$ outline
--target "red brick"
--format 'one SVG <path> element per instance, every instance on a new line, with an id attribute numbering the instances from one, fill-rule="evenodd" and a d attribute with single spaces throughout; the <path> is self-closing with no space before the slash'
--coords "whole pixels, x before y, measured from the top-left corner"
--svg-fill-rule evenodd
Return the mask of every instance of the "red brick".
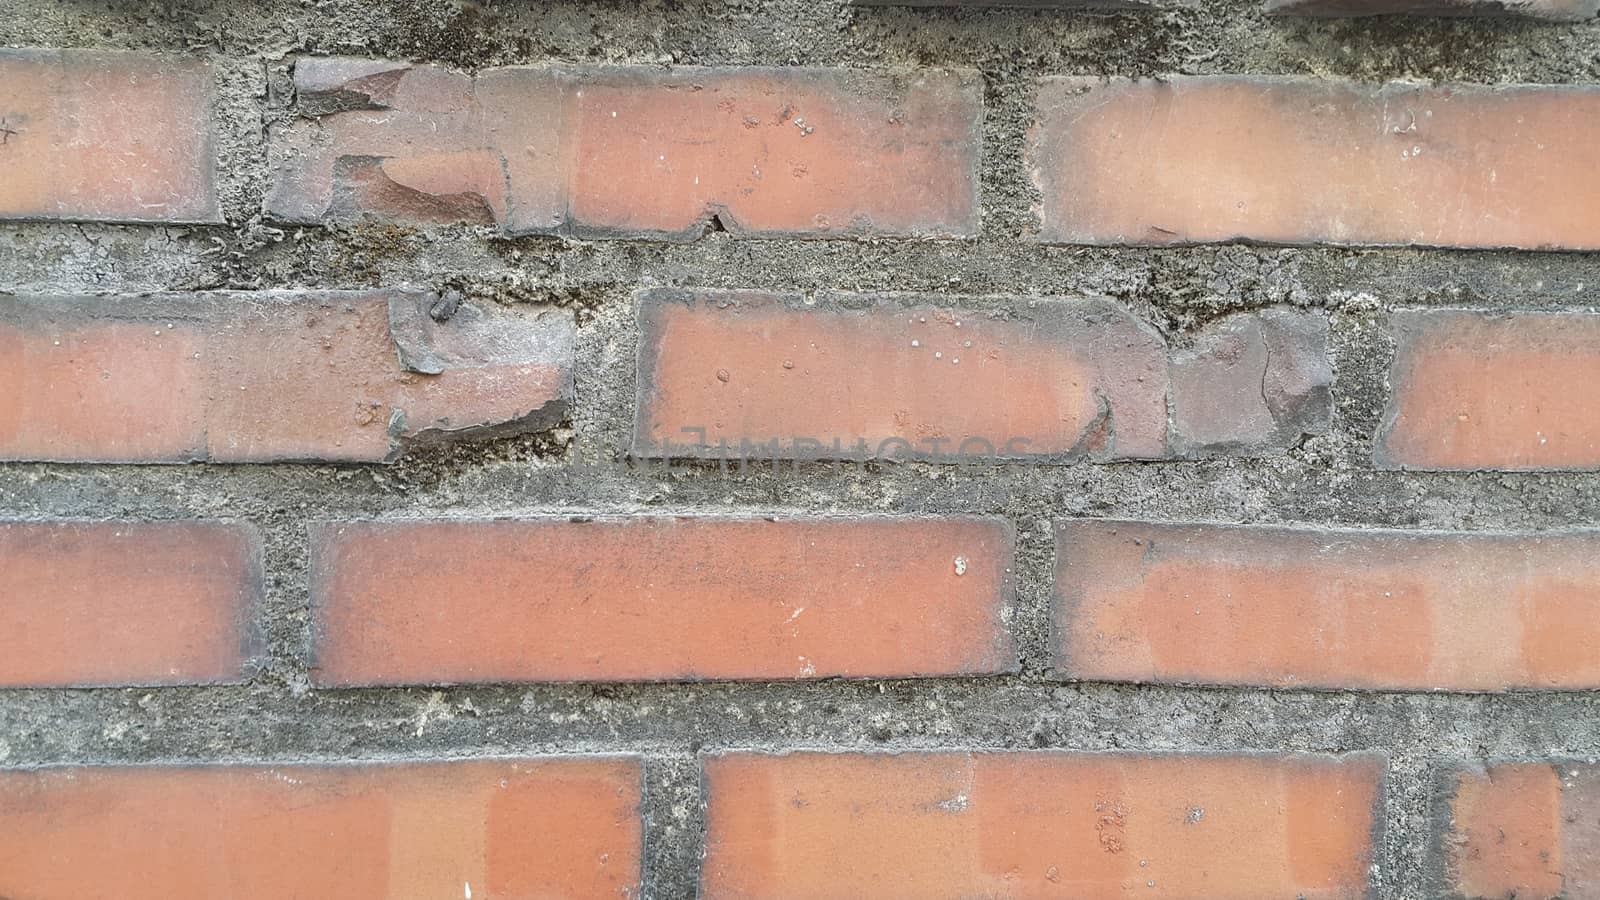
<path id="1" fill-rule="evenodd" d="M 1384 761 L 1374 756 L 1174 755 L 934 752 L 893 754 L 805 753 L 774 755 L 738 753 L 706 757 L 707 846 L 699 895 L 706 900 L 764 897 L 970 898 L 1121 897 L 1340 900 L 1366 897 Z"/>
<path id="2" fill-rule="evenodd" d="M 1600 0 L 1479 0 L 1266 0 L 1264 8 L 1267 13 L 1275 15 L 1320 17 L 1351 17 L 1402 14 L 1454 17 L 1463 16 L 1493 16 L 1506 15 L 1556 21 L 1581 21 L 1593 18 L 1600 9 Z"/>
<path id="3" fill-rule="evenodd" d="M 275 292 L 256 294 L 192 294 L 110 298 L 0 297 L 0 379 L 13 388 L 0 397 L 0 459 L 127 462 L 382 461 L 417 441 L 531 430 L 564 416 L 572 393 L 572 320 L 565 312 L 534 318 L 487 313 L 465 304 L 443 324 L 428 315 L 432 296 L 410 292 Z"/>
<path id="4" fill-rule="evenodd" d="M 81 50 L 0 49 L 0 153 L 6 177 L 0 179 L 0 219 L 93 220 L 124 222 L 221 222 L 215 186 L 212 124 L 213 87 L 209 67 L 198 58 Z"/>
<path id="5" fill-rule="evenodd" d="M 1028 154 L 1041 197 L 1042 239 L 1056 243 L 1161 245 L 1243 240 L 1287 244 L 1384 245 L 1589 250 L 1600 248 L 1600 88 L 1589 86 L 1427 86 L 1397 83 L 1376 87 L 1323 79 L 1248 76 L 1174 77 L 1144 81 L 1047 78 L 1039 85 L 1038 120 Z"/>
<path id="6" fill-rule="evenodd" d="M 1486 691 L 1514 689 L 1594 689 L 1600 680 L 1600 532 L 1517 535 L 1167 524 L 1091 520 L 1058 523 L 1055 601 L 1057 668 L 1069 679 L 1351 689 Z"/>
<path id="7" fill-rule="evenodd" d="M 1466 767 L 1449 773 L 1437 817 L 1440 893 L 1472 900 L 1590 900 L 1600 896 L 1600 768 L 1591 763 L 1548 761 Z"/>
<path id="8" fill-rule="evenodd" d="M 148 900 L 194 897 L 264 900 L 297 897 L 385 900 L 404 898 L 612 898 L 638 895 L 641 881 L 641 768 L 634 758 L 553 757 L 416 763 L 344 765 L 98 767 L 0 771 L 0 881 L 10 896 Z"/>
<path id="9" fill-rule="evenodd" d="M 144 686 L 242 681 L 259 651 L 254 619 L 262 590 L 260 539 L 249 527 L 214 523 L 52 522 L 0 523 L 0 687 Z"/>
<path id="10" fill-rule="evenodd" d="M 639 298 L 641 338 L 634 451 L 636 455 L 736 459 L 751 457 L 982 459 L 988 456 L 1110 460 L 1271 453 L 1325 428 L 1329 413 L 1326 321 L 1306 313 L 1272 310 L 1228 318 L 1200 334 L 1192 350 L 1170 351 L 1161 335 L 1110 300 L 1021 300 L 1005 311 L 952 308 L 917 298 L 837 297 L 819 298 L 718 291 L 650 291 Z"/>
<path id="11" fill-rule="evenodd" d="M 616 520 L 429 521 L 353 523 L 318 527 L 312 533 L 312 595 L 316 638 L 313 679 L 330 686 L 528 681 L 628 681 L 916 676 L 993 673 L 1015 670 L 1015 656 L 1003 621 L 1011 590 L 1012 533 L 1003 521 L 982 519 L 902 519 L 764 520 L 708 518 Z"/>
<path id="12" fill-rule="evenodd" d="M 587 237 L 696 238 L 715 220 L 727 231 L 744 235 L 818 237 L 861 235 L 969 238 L 977 229 L 977 176 L 982 108 L 979 79 L 973 74 L 926 71 L 909 76 L 810 68 L 672 68 L 609 66 L 496 69 L 471 77 L 427 66 L 345 59 L 302 59 L 294 69 L 301 111 L 311 116 L 275 130 L 276 179 L 267 210 L 282 221 L 315 223 L 371 216 L 396 222 L 497 224 L 510 233 L 564 233 Z"/>
<path id="13" fill-rule="evenodd" d="M 1547 470 L 1600 468 L 1600 412 L 1582 386 L 1600 380 L 1600 315 L 1585 313 L 1488 313 L 1456 310 L 1398 311 L 1392 318 L 1397 343 L 1388 409 L 1375 444 L 1375 461 L 1379 467 L 1439 470 Z"/>

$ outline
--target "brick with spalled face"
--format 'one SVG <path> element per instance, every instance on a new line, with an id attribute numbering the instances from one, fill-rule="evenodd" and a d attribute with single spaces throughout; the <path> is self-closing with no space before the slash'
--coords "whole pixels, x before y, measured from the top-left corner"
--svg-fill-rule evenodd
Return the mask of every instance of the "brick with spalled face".
<path id="1" fill-rule="evenodd" d="M 1368 872 L 1379 815 L 1381 758 L 1369 756 L 1083 754 L 1055 752 L 925 752 L 889 754 L 799 752 L 787 754 L 727 753 L 703 758 L 708 834 L 699 895 L 707 900 L 762 897 L 968 898 L 973 897 L 1112 897 L 1355 900 L 1369 896 Z"/>
<path id="2" fill-rule="evenodd" d="M 1586 900 L 1600 896 L 1600 768 L 1590 762 L 1551 760 L 1454 767 L 1440 777 L 1435 806 L 1434 875 L 1440 895 L 1469 900 Z"/>
<path id="3" fill-rule="evenodd" d="M 572 393 L 571 355 L 574 331 L 570 314 L 558 312 L 526 317 L 487 313 L 467 303 L 444 323 L 432 320 L 432 295 L 404 292 L 287 292 L 192 294 L 105 298 L 31 296 L 0 298 L 0 376 L 16 388 L 0 396 L 0 459 L 117 462 L 384 461 L 414 442 L 538 429 L 564 416 Z"/>
<path id="4" fill-rule="evenodd" d="M 482 898 L 538 897 L 609 898 L 638 895 L 641 879 L 641 767 L 630 757 L 572 757 L 333 765 L 228 766 L 64 767 L 0 771 L 0 881 L 9 896 L 166 900 L 177 897 L 225 897 L 242 900 L 312 897 L 381 900 L 419 897 Z"/>
<path id="5" fill-rule="evenodd" d="M 830 296 L 807 298 L 749 292 L 664 290 L 642 293 L 638 307 L 641 331 L 634 451 L 637 455 L 738 460 L 748 458 L 915 458 L 949 462 L 1004 458 L 1120 460 L 1268 454 L 1296 444 L 1303 434 L 1324 431 L 1329 414 L 1326 321 L 1307 313 L 1275 309 L 1226 318 L 1202 331 L 1192 347 L 1175 352 L 1161 335 L 1112 301 L 1101 299 L 1020 299 L 1003 309 L 962 309 L 915 297 Z"/>
<path id="6" fill-rule="evenodd" d="M 1038 118 L 1027 154 L 1041 194 L 1042 240 L 1065 243 L 1163 245 L 1245 240 L 1268 243 L 1590 250 L 1600 245 L 1600 102 L 1600 90 L 1590 86 L 1427 86 L 1397 83 L 1374 87 L 1327 79 L 1249 76 L 1175 77 L 1144 81 L 1048 77 L 1038 87 Z"/>
<path id="7" fill-rule="evenodd" d="M 0 687 L 138 686 L 242 681 L 260 651 L 255 618 L 262 590 L 260 538 L 249 527 L 211 522 L 0 522 Z"/>
<path id="8" fill-rule="evenodd" d="M 1015 656 L 1002 616 L 1009 601 L 1013 535 L 1005 524 L 988 519 L 775 519 L 651 518 L 599 520 L 421 521 L 331 524 L 314 529 L 311 539 L 315 645 L 314 681 L 329 686 L 535 681 L 637 681 L 894 677 L 994 673 L 1015 669 Z"/>
<path id="9" fill-rule="evenodd" d="M 1297 444 L 1303 436 L 1324 433 L 1331 417 L 1332 366 L 1327 353 L 1327 321 L 1321 317 L 1290 309 L 1275 308 L 1226 317 L 1199 332 L 1190 347 L 1172 352 L 1170 455 L 1186 458 L 1235 455 L 1258 455 Z"/>
<path id="10" fill-rule="evenodd" d="M 408 223 L 464 222 L 499 225 L 511 233 L 568 233 L 588 237 L 693 239 L 714 222 L 733 234 L 811 237 L 858 235 L 965 237 L 976 233 L 981 104 L 978 80 L 970 73 L 927 72 L 906 76 L 808 68 L 652 68 L 617 66 L 511 67 L 471 77 L 425 66 L 338 59 L 303 59 L 296 65 L 301 110 L 316 117 L 280 126 L 273 135 L 277 174 L 267 210 L 277 218 L 297 222 L 341 221 L 367 216 Z"/>
<path id="11" fill-rule="evenodd" d="M 205 61 L 190 57 L 82 50 L 0 49 L 0 218 L 129 222 L 216 222 L 222 220 L 216 193 L 212 124 L 213 84 Z"/>
<path id="12" fill-rule="evenodd" d="M 273 216 L 290 222 L 347 221 L 372 210 L 398 221 L 421 224 L 446 222 L 491 223 L 506 217 L 508 198 L 504 160 L 488 142 L 483 111 L 475 97 L 473 77 L 436 67 L 379 61 L 334 58 L 299 60 L 294 76 L 301 111 L 312 118 L 296 119 L 276 127 L 272 134 L 277 174 L 266 207 Z"/>
<path id="13" fill-rule="evenodd" d="M 1600 413 L 1588 388 L 1600 377 L 1600 314 L 1531 312 L 1495 313 L 1460 310 L 1397 311 L 1391 318 L 1397 346 L 1389 381 L 1392 391 L 1375 446 L 1375 461 L 1380 467 L 1437 470 L 1529 470 L 1600 469 Z"/>
<path id="14" fill-rule="evenodd" d="M 1348 689 L 1491 691 L 1514 689 L 1592 689 L 1600 685 L 1600 532 L 1517 535 L 1262 527 L 1085 520 L 1058 523 L 1055 598 L 1056 668 L 1070 679 Z"/>

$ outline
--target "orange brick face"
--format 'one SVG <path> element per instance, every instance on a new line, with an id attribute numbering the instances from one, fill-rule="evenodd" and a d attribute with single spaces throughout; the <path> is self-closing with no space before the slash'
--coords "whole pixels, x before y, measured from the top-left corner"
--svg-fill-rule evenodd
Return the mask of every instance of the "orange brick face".
<path id="1" fill-rule="evenodd" d="M 1329 412 L 1325 322 L 1308 314 L 1274 310 L 1229 318 L 1206 332 L 1191 350 L 1171 352 L 1160 335 L 1109 300 L 1033 300 L 1018 317 L 890 299 L 842 297 L 820 301 L 752 293 L 655 291 L 640 297 L 639 389 L 634 448 L 636 455 L 734 459 L 747 457 L 904 458 L 981 461 L 997 457 L 1110 460 L 1269 454 L 1325 428 Z"/>
<path id="2" fill-rule="evenodd" d="M 1079 521 L 1058 524 L 1055 602 L 1057 667 L 1067 677 L 1089 680 L 1371 689 L 1498 691 L 1512 689 L 1591 689 L 1600 685 L 1600 565 L 1596 561 L 1600 535 L 1587 532 L 1517 536 Z"/>
<path id="3" fill-rule="evenodd" d="M 260 538 L 248 527 L 213 523 L 41 522 L 0 524 L 0 687 L 196 684 L 242 680 L 258 651 L 255 617 L 262 590 Z"/>
<path id="4" fill-rule="evenodd" d="M 1241 900 L 1292 897 L 1322 900 L 1366 897 L 1383 761 L 1372 756 L 1330 757 L 938 752 L 889 754 L 821 753 L 712 755 L 704 759 L 708 832 L 700 895 L 708 900 L 762 897 L 962 898 L 979 896 L 1104 898 L 1224 896 Z"/>
<path id="5" fill-rule="evenodd" d="M 1600 249 L 1600 182 L 1591 176 L 1600 166 L 1600 91 L 1590 87 L 1363 86 L 1339 81 L 1254 76 L 1176 77 L 1145 81 L 1045 78 L 1039 87 L 1038 120 L 1030 150 L 1031 168 L 1041 193 L 1042 239 L 1067 243 L 1161 245 L 1243 240 L 1288 244 L 1385 245 L 1588 250 Z"/>
<path id="6" fill-rule="evenodd" d="M 1568 762 L 1530 762 L 1458 769 L 1444 777 L 1444 803 L 1439 807 L 1437 858 L 1443 867 L 1437 874 L 1446 893 L 1469 900 L 1580 900 L 1600 896 L 1600 770 L 1592 764 Z"/>
<path id="7" fill-rule="evenodd" d="M 321 527 L 313 533 L 313 598 L 317 639 L 314 679 L 328 685 L 518 681 L 758 679 L 940 675 L 1007 671 L 1016 663 L 1001 617 L 1010 592 L 1011 532 L 996 520 L 831 520 L 651 519 L 586 522 L 535 521 L 359 523 Z"/>
<path id="8" fill-rule="evenodd" d="M 268 210 L 280 219 L 299 222 L 339 221 L 368 216 L 397 222 L 499 224 L 512 233 L 572 233 L 580 236 L 693 239 L 713 220 L 734 234 L 811 237 L 866 235 L 949 238 L 976 234 L 981 108 L 979 82 L 973 73 L 923 72 L 906 77 L 824 69 L 575 67 L 497 69 L 473 78 L 430 67 L 346 59 L 303 59 L 294 73 L 303 109 L 321 118 L 287 124 L 274 133 L 279 166 Z"/>
<path id="9" fill-rule="evenodd" d="M 0 135 L 3 139 L 5 177 L 0 179 L 0 219 L 49 219 L 136 222 L 216 222 L 221 220 L 214 182 L 211 112 L 213 92 L 210 69 L 197 58 L 79 50 L 0 49 Z"/>
<path id="10" fill-rule="evenodd" d="M 609 898 L 637 895 L 641 878 L 640 765 L 627 758 L 573 757 L 562 759 L 489 760 L 416 764 L 83 768 L 0 771 L 0 881 L 13 896 L 163 900 L 175 897 L 228 897 L 237 900 L 320 897 L 379 900 L 419 897 L 536 897 Z"/>
<path id="11" fill-rule="evenodd" d="M 428 316 L 429 296 L 410 292 L 369 293 L 309 292 L 304 293 L 198 294 L 116 298 L 0 297 L 0 378 L 16 388 L 0 396 L 0 459 L 123 462 L 260 462 L 282 460 L 384 461 L 411 444 L 459 435 L 537 429 L 564 416 L 571 397 L 572 322 L 569 314 L 554 311 L 536 318 L 489 316 L 467 305 L 442 324 Z"/>
<path id="12" fill-rule="evenodd" d="M 1384 423 L 1376 440 L 1376 463 L 1382 467 L 1446 470 L 1551 470 L 1600 468 L 1600 411 L 1584 388 L 1600 377 L 1600 316 L 1591 314 L 1523 312 L 1507 315 L 1455 310 L 1397 312 L 1392 319 L 1398 345 L 1389 383 L 1392 390 Z"/>

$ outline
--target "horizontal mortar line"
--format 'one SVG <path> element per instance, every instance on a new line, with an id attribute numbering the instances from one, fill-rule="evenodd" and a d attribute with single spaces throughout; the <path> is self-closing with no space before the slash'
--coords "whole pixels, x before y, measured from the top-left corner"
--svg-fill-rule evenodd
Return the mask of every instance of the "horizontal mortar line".
<path id="1" fill-rule="evenodd" d="M 227 498 L 226 508 L 202 498 L 183 503 L 132 498 L 117 489 L 66 501 L 48 491 L 11 491 L 3 503 L 3 521 L 101 520 L 162 521 L 201 519 L 251 522 L 268 533 L 290 533 L 314 522 L 448 520 L 519 518 L 737 517 L 888 517 L 995 516 L 1021 523 L 1041 519 L 1120 519 L 1356 529 L 1393 529 L 1476 533 L 1581 530 L 1594 520 L 1600 498 L 1560 514 L 1517 508 L 1472 510 L 1470 525 L 1440 518 L 1412 521 L 1416 511 L 1412 498 L 1350 510 L 1298 512 L 1277 507 L 1266 514 L 1245 516 L 1210 501 L 1152 512 L 1145 501 L 1084 510 L 1036 499 L 1039 492 L 1070 490 L 1070 497 L 1092 497 L 1094 490 L 1149 491 L 1153 503 L 1161 493 L 1179 489 L 1181 482 L 1207 471 L 1160 463 L 1175 478 L 1143 481 L 1106 476 L 1084 485 L 1082 476 L 1093 468 L 1060 467 L 1060 477 L 1031 479 L 1027 486 L 984 493 L 965 502 L 925 502 L 916 497 L 912 506 L 881 506 L 873 497 L 817 499 L 815 491 L 836 486 L 814 476 L 796 483 L 791 499 L 772 498 L 772 485 L 761 482 L 725 482 L 709 479 L 678 487 L 681 496 L 671 504 L 642 503 L 625 492 L 639 484 L 589 486 L 596 495 L 569 505 L 526 501 L 482 502 L 464 509 L 448 496 L 422 494 L 369 505 L 342 505 L 337 491 L 312 479 L 291 488 L 241 490 L 238 482 L 258 483 L 262 476 L 283 474 L 283 468 L 244 466 L 233 479 L 195 479 L 177 467 L 162 467 L 171 477 L 143 479 L 127 492 L 185 491 Z M 1426 488 L 1431 499 L 1485 498 L 1478 483 L 1484 478 L 1508 479 L 1504 496 L 1488 495 L 1509 502 L 1519 486 L 1590 493 L 1600 486 L 1600 473 L 1409 473 L 1358 472 L 1371 483 L 1393 490 Z M 867 487 L 890 495 L 927 484 L 926 472 L 900 479 L 872 478 L 835 487 Z M 56 476 L 51 492 L 80 478 L 98 480 L 117 473 L 115 467 L 86 466 L 66 474 L 53 464 L 39 464 Z M 996 485 L 989 479 L 951 480 L 939 489 L 983 491 Z M 1249 490 L 1293 493 L 1305 489 L 1301 483 L 1249 482 Z M 7 482 L 7 466 L 0 465 L 0 492 Z M 465 472 L 490 473 L 494 469 L 468 466 Z M 313 512 L 302 508 L 309 501 L 324 504 Z M 1008 481 L 1016 472 L 998 474 L 994 480 Z M 729 501 L 729 491 L 750 493 Z M 538 484 L 518 491 L 539 490 Z"/>
<path id="2" fill-rule="evenodd" d="M 1184 737 L 1119 744 L 1078 741 L 1020 744 L 997 739 L 861 740 L 787 740 L 781 735 L 752 732 L 690 748 L 688 742 L 657 739 L 584 739 L 567 742 L 534 739 L 518 746 L 501 742 L 417 739 L 416 745 L 401 751 L 388 748 L 363 751 L 360 745 L 338 752 L 285 742 L 265 753 L 241 750 L 200 753 L 120 753 L 102 746 L 20 757 L 14 747 L 12 757 L 0 762 L 0 769 L 35 769 L 75 765 L 106 766 L 293 765 L 372 764 L 552 756 L 636 755 L 659 761 L 685 761 L 726 753 L 922 753 L 943 752 L 1026 753 L 1077 753 L 1103 755 L 1305 755 L 1334 756 L 1358 753 L 1379 753 L 1388 757 L 1388 768 L 1397 773 L 1426 771 L 1444 764 L 1550 758 L 1593 759 L 1598 751 L 1594 745 L 1554 745 L 1536 742 L 1501 747 L 1486 757 L 1471 747 L 1441 747 L 1437 740 L 1421 739 L 1380 743 L 1304 743 L 1230 740 L 1200 740 Z"/>
<path id="3" fill-rule="evenodd" d="M 1423 705 L 1438 709 L 1572 705 L 1600 723 L 1600 707 L 1591 703 L 1600 690 L 1431 691 L 1337 687 L 1276 687 L 1249 685 L 1070 680 L 1041 674 L 868 678 L 553 682 L 539 681 L 444 685 L 419 684 L 292 691 L 287 688 L 264 690 L 265 682 L 203 685 L 0 688 L 0 715 L 37 712 L 37 705 L 73 701 L 93 707 L 84 721 L 91 721 L 107 707 L 148 697 L 197 705 L 192 721 L 202 721 L 210 702 L 251 703 L 267 707 L 257 713 L 341 723 L 366 721 L 319 703 L 356 703 L 367 712 L 390 712 L 396 722 L 416 712 L 372 706 L 380 703 L 422 702 L 435 693 L 443 699 L 521 705 L 531 693 L 547 714 L 563 703 L 599 703 L 628 712 L 677 698 L 710 707 L 731 702 L 779 704 L 834 701 L 866 705 L 936 701 L 942 709 L 998 700 L 1021 712 L 1055 713 L 1128 703 L 1136 693 L 1141 703 L 1223 703 L 1248 699 L 1265 700 L 1277 707 L 1266 721 L 1302 715 L 1296 704 L 1335 705 L 1356 701 L 1367 707 L 1413 709 Z M 522 713 L 479 710 L 468 721 L 513 721 Z M 184 710 L 167 708 L 162 714 L 182 714 Z M 1069 699 L 1056 696 L 1062 690 L 1073 693 Z"/>

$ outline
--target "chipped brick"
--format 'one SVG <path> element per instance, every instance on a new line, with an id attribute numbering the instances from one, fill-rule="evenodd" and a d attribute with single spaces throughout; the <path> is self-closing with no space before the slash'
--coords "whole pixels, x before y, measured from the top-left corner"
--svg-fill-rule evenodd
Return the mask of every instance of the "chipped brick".
<path id="1" fill-rule="evenodd" d="M 619 66 L 512 67 L 466 76 L 432 67 L 342 59 L 303 59 L 295 67 L 302 119 L 274 129 L 275 180 L 267 211 L 280 220 L 304 223 L 339 222 L 368 217 L 413 224 L 462 223 L 497 225 L 511 234 L 545 233 L 680 240 L 696 238 L 714 223 L 733 234 L 812 237 L 855 235 L 962 237 L 976 233 L 980 100 L 977 78 L 970 73 L 923 72 L 914 77 L 807 68 L 662 69 Z"/>
<path id="2" fill-rule="evenodd" d="M 572 397 L 571 355 L 575 329 L 569 313 L 552 310 L 536 316 L 490 313 L 464 304 L 446 324 L 431 319 L 432 295 L 413 292 L 267 292 L 259 294 L 182 294 L 116 298 L 21 297 L 0 299 L 0 375 L 17 388 L 0 397 L 0 458 L 25 460 L 156 462 L 384 461 L 414 442 L 538 430 L 563 418 Z"/>
<path id="3" fill-rule="evenodd" d="M 634 450 L 636 455 L 702 458 L 910 458 L 943 461 L 1007 458 L 1121 460 L 1269 454 L 1295 445 L 1304 434 L 1323 432 L 1329 415 L 1325 320 L 1315 314 L 1283 310 L 1241 314 L 1199 334 L 1197 349 L 1172 353 L 1161 335 L 1114 302 L 1102 299 L 1028 300 L 1015 316 L 933 305 L 915 298 L 834 297 L 808 298 L 752 292 L 660 290 L 639 295 L 640 347 Z M 1169 390 L 1177 428 L 1169 434 Z"/>

